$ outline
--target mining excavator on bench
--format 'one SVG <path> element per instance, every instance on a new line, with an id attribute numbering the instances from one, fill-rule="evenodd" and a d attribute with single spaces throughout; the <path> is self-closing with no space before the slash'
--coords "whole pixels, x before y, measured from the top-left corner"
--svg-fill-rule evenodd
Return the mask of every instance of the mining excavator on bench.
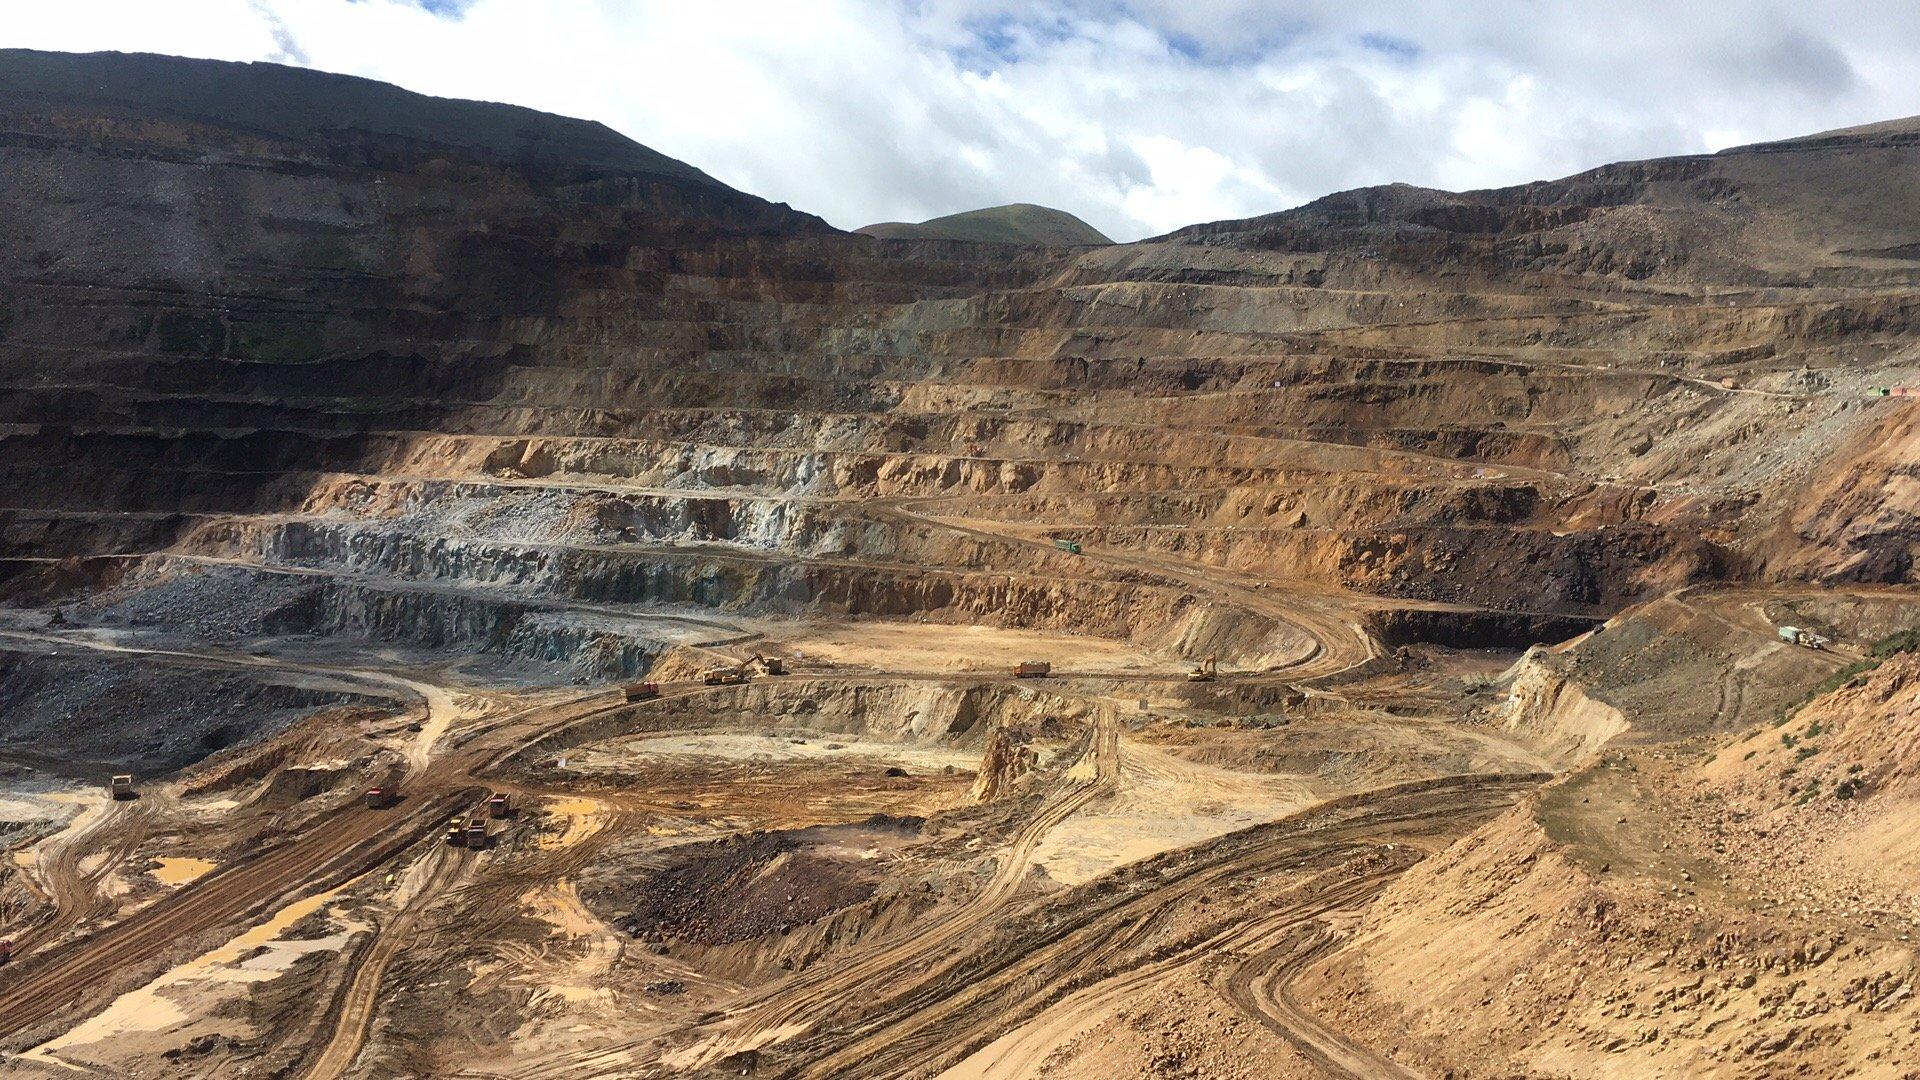
<path id="1" fill-rule="evenodd" d="M 1189 670 L 1186 676 L 1188 682 L 1207 682 L 1214 681 L 1217 677 L 1217 657 L 1209 654 L 1201 664 Z"/>
<path id="2" fill-rule="evenodd" d="M 713 668 L 703 673 L 702 680 L 706 685 L 735 685 L 747 682 L 754 666 L 759 665 L 766 675 L 777 676 L 786 674 L 786 666 L 781 658 L 757 654 L 732 668 Z"/>

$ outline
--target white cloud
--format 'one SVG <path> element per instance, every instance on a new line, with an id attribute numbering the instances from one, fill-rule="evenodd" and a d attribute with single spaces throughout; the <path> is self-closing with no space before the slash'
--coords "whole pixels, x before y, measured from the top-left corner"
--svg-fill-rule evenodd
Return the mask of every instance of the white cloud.
<path id="1" fill-rule="evenodd" d="M 1069 209 L 1123 240 L 1197 221 L 1270 212 L 1345 187 L 1396 180 L 1450 187 L 1490 186 L 1567 173 L 1611 160 L 1699 150 L 1902 115 L 1920 98 L 1920 5 L 1854 2 L 1788 6 L 1753 0 L 1699 6 L 1632 0 L 1608 8 L 1514 0 L 1459 3 L 1298 0 L 531 0 L 68 0 L 61 4 L 11 4 L 0 45 L 153 51 L 233 59 L 287 59 L 445 95 L 500 100 L 596 119 L 736 186 L 813 211 L 842 226 L 930 216 L 999 202 L 1034 201 Z"/>

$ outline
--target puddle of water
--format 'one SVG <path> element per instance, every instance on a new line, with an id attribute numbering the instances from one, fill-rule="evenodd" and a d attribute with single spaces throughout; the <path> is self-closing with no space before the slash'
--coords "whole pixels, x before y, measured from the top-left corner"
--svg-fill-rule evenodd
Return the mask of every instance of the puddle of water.
<path id="1" fill-rule="evenodd" d="M 151 872 L 155 878 L 168 885 L 181 885 L 192 881 L 216 869 L 218 864 L 208 860 L 191 857 L 161 857 L 156 860 L 158 864 Z"/>
<path id="2" fill-rule="evenodd" d="M 216 948 L 170 970 L 149 983 L 118 997 L 104 1010 L 61 1035 L 22 1054 L 21 1058 L 67 1068 L 76 1068 L 56 1054 L 121 1038 L 164 1031 L 209 1011 L 194 1000 L 196 983 L 249 983 L 275 979 L 302 954 L 323 950 L 336 950 L 343 946 L 351 930 L 311 941 L 276 942 L 288 928 L 332 901 L 350 884 L 288 904 L 266 920 Z M 246 957 L 247 953 L 270 944 L 273 948 L 260 956 Z M 181 1006 L 182 1001 L 195 1005 L 192 1013 Z"/>

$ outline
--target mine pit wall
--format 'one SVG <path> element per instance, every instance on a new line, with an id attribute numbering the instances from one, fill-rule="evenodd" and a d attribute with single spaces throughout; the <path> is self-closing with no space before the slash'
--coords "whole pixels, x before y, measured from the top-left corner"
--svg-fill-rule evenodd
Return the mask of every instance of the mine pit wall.
<path id="1" fill-rule="evenodd" d="M 1135 583 L 1014 573 L 921 570 L 913 567 L 730 558 L 724 554 L 559 547 L 523 547 L 301 521 L 261 527 L 257 521 L 226 531 L 229 553 L 281 566 L 459 588 L 519 590 L 538 600 L 608 605 L 688 605 L 743 614 L 800 616 L 824 613 L 892 619 L 915 617 L 961 624 L 1047 629 L 1129 641 L 1146 647 L 1215 652 L 1237 663 L 1263 667 L 1298 659 L 1313 647 L 1302 632 L 1283 622 L 1239 609 L 1209 604 L 1185 590 Z"/>
<path id="2" fill-rule="evenodd" d="M 367 161 L 367 147 L 280 143 L 255 131 L 239 138 L 256 161 L 246 168 L 206 159 L 237 136 L 222 128 L 133 126 L 111 137 L 119 121 L 77 122 L 29 107 L 9 119 L 25 131 L 46 129 L 0 148 L 0 198 L 17 211 L 8 220 L 36 223 L 0 253 L 0 278 L 16 286 L 0 316 L 0 375 L 23 392 L 0 396 L 0 421 L 32 425 L 0 443 L 0 466 L 26 506 L 120 511 L 249 513 L 285 505 L 290 471 L 325 471 L 369 460 L 361 445 L 369 429 L 461 430 L 470 420 L 537 432 L 554 409 L 519 406 L 532 395 L 588 414 L 604 398 L 710 405 L 731 395 L 748 404 L 846 408 L 850 388 L 773 375 L 721 381 L 659 370 L 632 377 L 536 367 L 568 319 L 574 335 L 667 347 L 683 332 L 689 352 L 718 347 L 716 332 L 737 331 L 742 343 L 815 348 L 825 324 L 804 330 L 805 314 L 751 298 L 809 288 L 833 298 L 836 256 L 867 257 L 873 243 L 828 235 L 817 220 L 697 181 L 575 176 L 573 167 L 477 162 L 396 144 Z M 921 257 L 884 261 L 896 303 L 931 289 L 1029 281 L 1055 257 L 1037 254 L 992 266 L 959 252 L 927 249 Z M 747 275 L 732 285 L 747 302 L 669 294 L 670 278 L 702 263 Z M 97 215 L 47 215 L 90 181 L 128 197 Z M 596 326 L 589 316 L 597 293 L 628 314 L 618 326 Z M 898 392 L 878 382 L 863 408 L 892 408 Z M 159 547 L 167 520 L 127 542 Z"/>
<path id="3" fill-rule="evenodd" d="M 888 742 L 984 750 L 996 729 L 1016 729 L 1053 744 L 1071 743 L 1085 735 L 1098 708 L 1090 701 L 1019 687 L 996 685 L 960 686 L 911 682 L 864 683 L 857 678 L 819 678 L 795 676 L 774 681 L 720 688 L 607 710 L 554 732 L 516 751 L 500 763 L 502 768 L 525 767 L 572 748 L 633 735 L 719 729 L 799 729 L 872 738 Z"/>
<path id="4" fill-rule="evenodd" d="M 1912 332 L 1913 302 L 1886 298 L 1730 309 L 1696 306 L 1623 313 L 1588 298 L 1498 291 L 1449 263 L 1421 272 L 1332 252 L 1271 257 L 1177 242 L 1078 254 L 834 236 L 810 219 L 731 192 L 581 168 L 423 157 L 419 146 L 243 141 L 264 168 L 207 159 L 235 136 L 226 130 L 87 124 L 27 111 L 9 119 L 33 135 L 0 147 L 0 193 L 33 230 L 0 256 L 0 277 L 17 289 L 0 314 L 0 421 L 32 427 L 0 436 L 0 478 L 24 510 L 4 518 L 0 556 L 151 552 L 203 525 L 190 515 L 255 514 L 328 504 L 342 474 L 407 469 L 442 478 L 617 478 L 633 484 L 866 497 L 1041 494 L 1341 481 L 1361 468 L 1393 481 L 1461 476 L 1445 463 L 1358 453 L 1335 442 L 1561 469 L 1571 457 L 1556 427 L 1670 392 L 1674 379 L 1644 373 L 1531 371 L 1499 361 L 1416 357 L 1414 349 L 1546 345 L 1665 356 L 1708 349 L 1750 356 Z M 1297 653 L 1297 633 L 1150 586 L 809 564 L 791 567 L 514 549 L 514 540 L 440 548 L 415 538 L 255 543 L 247 552 L 319 570 L 460 581 L 594 603 L 682 603 L 779 614 L 831 613 L 1029 626 L 1212 651 L 1251 667 Z M 1217 531 L 1087 524 L 1067 537 L 1247 571 L 1314 577 L 1392 596 L 1529 610 L 1599 613 L 1730 568 L 1690 521 L 1650 522 L 1647 506 L 1533 507 L 1510 481 L 1496 498 L 1412 506 L 1331 496 L 1298 508 L 1303 527 Z M 1089 571 L 1027 548 L 764 503 L 594 498 L 595 529 L 815 556 L 973 565 L 1064 580 Z M 465 600 L 342 584 L 312 625 L 450 643 L 477 639 L 530 659 L 581 646 L 502 599 Z M 92 216 L 46 221 L 76 180 L 133 194 Z M 1911 547 L 1894 534 L 1841 572 L 1909 575 Z M 1520 641 L 1545 631 L 1461 626 L 1394 632 Z M 1286 447 L 1321 467 L 1318 480 L 1272 466 L 1279 438 L 1322 442 Z M 45 512 L 151 514 L 101 528 Z M 643 662 L 644 645 L 602 644 L 618 672 Z M 1154 400 L 1153 388 L 1263 391 Z M 1131 394 L 1125 413 L 1109 416 L 1103 389 Z M 1322 289 L 1331 280 L 1394 288 L 1371 293 Z M 367 513 L 425 511 L 428 495 Z M 113 153 L 88 148 L 109 131 Z"/>
<path id="5" fill-rule="evenodd" d="M 299 634 L 402 644 L 432 650 L 482 652 L 525 674 L 591 682 L 628 678 L 642 674 L 671 642 L 641 616 L 573 614 L 530 598 L 499 592 L 327 574 L 295 573 L 268 568 L 212 565 L 161 555 L 130 562 L 115 582 L 121 602 L 102 610 L 105 619 L 186 631 L 214 640 L 235 641 L 251 637 Z M 242 617 L 228 622 L 230 611 Z"/>
<path id="6" fill-rule="evenodd" d="M 1079 491 L 1058 488 L 968 499 L 963 496 L 941 506 L 942 511 L 979 519 L 1019 522 L 1043 520 L 1065 528 L 1162 528 L 1259 530 L 1280 528 L 1371 529 L 1386 521 L 1409 526 L 1469 522 L 1490 525 L 1518 525 L 1556 521 L 1577 513 L 1606 513 L 1612 520 L 1628 520 L 1638 508 L 1612 499 L 1596 506 L 1586 495 L 1560 500 L 1548 499 L 1535 482 L 1484 483 L 1471 486 L 1440 478 L 1403 479 L 1312 473 L 1295 477 L 1269 476 L 1257 482 L 1213 485 L 1210 476 L 1197 476 L 1195 485 Z"/>
<path id="7" fill-rule="evenodd" d="M 1392 608 L 1370 611 L 1364 619 L 1367 631 L 1387 648 L 1418 644 L 1433 644 L 1462 649 L 1524 649 L 1543 644 L 1557 644 L 1585 632 L 1602 621 L 1598 617 L 1569 616 L 1491 611 Z"/>
<path id="8" fill-rule="evenodd" d="M 1835 454 L 1829 467 L 1798 495 L 1772 533 L 1756 544 L 1758 556 L 1774 574 L 1819 581 L 1912 584 L 1920 579 L 1920 465 L 1920 404 L 1893 404 L 1879 421 L 1865 428 Z"/>
<path id="9" fill-rule="evenodd" d="M 139 514 L 106 512 L 76 514 L 50 510 L 0 510 L 0 564 L 10 560 L 54 560 L 86 557 L 102 550 L 132 552 L 153 551 L 170 543 L 191 528 L 194 519 L 189 515 L 166 513 Z"/>
<path id="10" fill-rule="evenodd" d="M 1464 527 L 1438 523 L 1389 531 L 1342 531 L 1305 524 L 1282 529 L 1065 526 L 1049 534 L 1122 550 L 1159 550 L 1201 563 L 1265 574 L 1282 565 L 1290 577 L 1341 581 L 1389 595 L 1531 609 L 1614 610 L 1642 596 L 1715 575 L 1725 564 L 1718 547 L 1683 530 L 1637 525 L 1562 533 L 1540 528 Z M 555 538 L 561 543 L 718 542 L 805 557 L 848 557 L 936 566 L 991 566 L 996 571 L 1079 577 L 1109 569 L 1013 540 L 986 540 L 940 528 L 858 518 L 857 508 L 716 495 L 621 494 L 445 481 L 387 481 L 344 478 L 317 485 L 304 510 L 431 515 L 448 513 L 448 501 L 473 500 L 489 520 L 512 522 L 515 507 L 535 517 L 528 529 L 565 527 L 575 534 Z M 1510 508 L 1495 499 L 1485 517 L 1494 524 L 1523 512 L 1532 502 L 1524 496 Z M 309 565 L 309 553 L 257 549 L 257 555 Z M 1510 572 L 1516 561 L 1543 568 L 1541 573 L 1518 579 Z M 347 528 L 326 524 L 276 526 L 289 532 Z M 1308 515 L 1304 504 L 1270 495 L 1294 507 L 1293 522 Z M 464 576 L 470 568 L 447 566 L 438 572 Z M 377 544 L 370 529 L 353 543 Z M 1449 519 L 1457 513 L 1443 504 L 1435 515 Z M 1072 505 L 1064 496 L 1052 496 L 1047 505 Z M 498 580 L 500 574 L 481 572 L 477 580 Z M 1027 498 L 1017 508 L 1039 505 Z"/>

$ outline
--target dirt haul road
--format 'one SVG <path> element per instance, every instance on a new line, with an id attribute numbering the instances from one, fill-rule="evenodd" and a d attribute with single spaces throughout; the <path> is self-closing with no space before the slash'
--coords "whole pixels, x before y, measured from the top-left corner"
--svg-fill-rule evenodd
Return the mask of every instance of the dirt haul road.
<path id="1" fill-rule="evenodd" d="M 411 941 L 419 919 L 432 902 L 453 885 L 469 867 L 472 859 L 467 851 L 438 847 L 428 854 L 424 881 L 408 896 L 402 898 L 394 915 L 380 930 L 359 961 L 333 1018 L 333 1033 L 324 1048 L 301 1075 L 306 1080 L 334 1080 L 347 1074 L 359 1054 L 380 1007 L 380 986 L 389 965 Z"/>
<path id="2" fill-rule="evenodd" d="M 485 792 L 475 774 L 551 729 L 622 707 L 617 696 L 602 692 L 539 706 L 504 718 L 459 737 L 460 746 L 406 781 L 402 804 L 390 810 L 371 810 L 356 805 L 320 819 L 305 831 L 206 876 L 103 931 L 17 962 L 0 981 L 0 1041 L 14 1046 L 56 1017 L 98 1009 L 123 978 L 147 968 L 185 940 L 273 909 L 290 900 L 346 880 L 390 858 L 434 830 L 454 812 L 475 803 Z"/>
<path id="3" fill-rule="evenodd" d="M 136 972 L 198 934 L 262 913 L 295 896 L 347 879 L 399 852 L 476 794 L 478 789 L 444 789 L 432 795 L 415 795 L 396 813 L 355 808 L 327 818 L 325 824 L 240 862 L 233 863 L 103 931 L 23 962 L 0 987 L 0 1035 L 9 1043 L 75 1006 L 88 1011 L 106 1003 L 101 994 L 127 972 Z"/>
<path id="4" fill-rule="evenodd" d="M 1254 953 L 1315 930 L 1329 914 L 1360 909 L 1427 851 L 1461 836 L 1546 778 L 1542 774 L 1445 778 L 1414 782 L 1344 798 L 1198 846 L 1129 865 L 1077 889 L 1017 905 L 1010 899 L 1023 871 L 1018 840 L 984 895 L 946 921 L 758 992 L 717 1020 L 686 1031 L 664 1055 L 658 1036 L 472 1070 L 464 1075 L 539 1078 L 677 1075 L 701 1067 L 728 1067 L 731 1056 L 753 1051 L 770 1075 L 823 1078 L 895 1076 L 948 1067 L 955 1078 L 1031 1076 L 1062 1037 L 1139 998 L 1138 991 L 1225 948 Z M 1313 1060 L 1365 1060 L 1370 1052 L 1304 1014 L 1269 1021 Z M 1209 893 L 1256 880 L 1268 898 L 1253 912 L 1240 905 L 1199 906 L 1224 922 L 1165 941 L 1177 917 Z M 1042 836 L 1088 789 L 1078 786 L 1059 793 L 1021 829 L 1022 838 Z M 1277 892 L 1266 883 L 1288 876 L 1298 882 Z"/>
<path id="5" fill-rule="evenodd" d="M 1371 1048 L 1356 1043 L 1318 1019 L 1290 996 L 1289 985 L 1302 970 L 1329 953 L 1338 940 L 1324 931 L 1308 938 L 1305 942 L 1291 941 L 1271 947 L 1245 961 L 1230 977 L 1224 989 L 1226 996 L 1248 1014 L 1288 1041 L 1326 1075 L 1341 1080 L 1417 1080 L 1418 1076 Z"/>
<path id="6" fill-rule="evenodd" d="M 1081 557 L 1152 577 L 1207 595 L 1303 631 L 1315 642 L 1311 650 L 1283 667 L 1289 682 L 1328 678 L 1360 666 L 1378 654 L 1377 645 L 1336 598 L 1292 589 L 1277 597 L 1234 582 L 1235 575 L 1223 569 L 1152 558 L 1139 552 L 1086 548 Z M 955 522 L 922 511 L 931 500 L 898 498 L 869 500 L 862 508 L 875 517 L 949 531 L 989 541 L 1023 545 L 1053 551 L 1053 540 L 1003 528 L 990 530 Z"/>
<path id="7" fill-rule="evenodd" d="M 69 931 L 104 913 L 111 904 L 101 893 L 101 886 L 145 838 L 151 815 L 149 807 L 121 802 L 108 802 L 88 812 L 70 828 L 48 839 L 39 847 L 33 877 L 53 906 L 50 916 L 12 935 L 14 955 L 27 956 L 58 941 Z"/>
<path id="8" fill-rule="evenodd" d="M 1162 960 L 1179 913 L 1204 894 L 1240 882 L 1298 873 L 1307 879 L 1259 912 L 1222 911 L 1223 926 L 1173 941 L 1172 956 L 1187 963 L 1218 955 L 1220 943 L 1256 946 L 1297 930 L 1336 910 L 1360 907 L 1418 859 L 1407 843 L 1431 844 L 1455 838 L 1502 809 L 1544 777 L 1529 775 L 1423 781 L 1342 799 L 1214 842 L 1127 867 L 1097 882 L 1012 914 L 996 932 L 968 939 L 961 954 L 916 977 L 910 975 L 856 1015 L 843 1015 L 794 1046 L 782 1074 L 817 1078 L 894 1076 L 929 1066 L 959 1064 L 966 1054 L 1003 1036 L 1010 1025 L 1035 1017 L 1097 972 L 1096 987 L 1119 980 L 1122 994 L 1137 987 L 1136 973 Z M 1333 1036 L 1305 1028 L 1283 1033 L 1298 1046 Z"/>

